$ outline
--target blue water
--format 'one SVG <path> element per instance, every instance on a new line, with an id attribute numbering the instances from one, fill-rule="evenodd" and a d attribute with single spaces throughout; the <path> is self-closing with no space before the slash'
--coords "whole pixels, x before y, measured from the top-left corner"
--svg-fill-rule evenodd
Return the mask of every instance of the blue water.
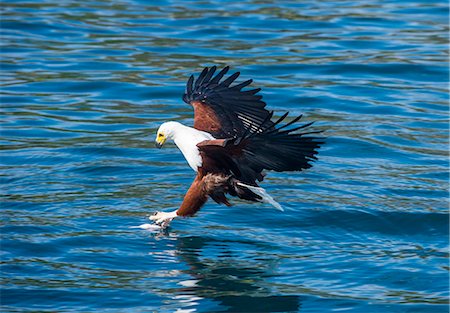
<path id="1" fill-rule="evenodd" d="M 448 1 L 271 1 L 60 1 L 7 1 L 2 4 L 2 47 L 1 210 L 2 312 L 448 312 L 449 281 L 448 156 Z M 158 151 L 153 144 L 156 128 L 164 121 L 173 120 L 192 125 L 193 110 L 180 100 L 188 76 L 209 65 L 229 66 L 242 73 L 242 79 L 254 78 L 254 87 L 260 87 L 268 106 L 279 116 L 287 110 L 294 115 L 302 114 L 328 137 L 313 168 L 301 173 L 270 173 L 262 186 L 286 208 L 284 214 L 265 204 L 251 204 L 236 200 L 230 209 L 210 201 L 195 218 L 175 220 L 168 232 L 156 233 L 129 227 L 149 222 L 147 216 L 157 210 L 172 210 L 178 206 L 194 175 L 175 146 L 170 144 Z"/>

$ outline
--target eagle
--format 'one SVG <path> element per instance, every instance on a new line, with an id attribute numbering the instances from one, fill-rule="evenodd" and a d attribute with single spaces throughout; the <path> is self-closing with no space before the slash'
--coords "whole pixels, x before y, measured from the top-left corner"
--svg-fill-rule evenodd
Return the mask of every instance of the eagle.
<path id="1" fill-rule="evenodd" d="M 157 212 L 149 218 L 158 226 L 165 228 L 175 217 L 189 217 L 196 214 L 209 198 L 220 204 L 231 205 L 226 195 L 254 202 L 267 202 L 279 209 L 284 210 L 258 183 L 262 182 L 268 170 L 279 172 L 290 171 L 301 171 L 311 167 L 319 148 L 324 142 L 324 138 L 313 135 L 322 131 L 305 131 L 313 122 L 297 125 L 302 115 L 295 117 L 287 123 L 281 124 L 288 117 L 289 111 L 277 119 L 273 118 L 274 112 L 266 109 L 266 104 L 258 93 L 261 88 L 251 89 L 244 88 L 253 83 L 251 79 L 238 83 L 234 83 L 241 73 L 237 72 L 225 78 L 230 66 L 225 67 L 216 74 L 217 66 L 203 68 L 196 80 L 192 74 L 187 82 L 186 89 L 182 99 L 194 109 L 194 126 L 190 127 L 175 121 L 164 122 L 158 129 L 155 144 L 157 148 L 161 148 L 167 140 L 172 140 L 182 153 L 190 167 L 197 173 L 178 210 L 170 212 Z"/>

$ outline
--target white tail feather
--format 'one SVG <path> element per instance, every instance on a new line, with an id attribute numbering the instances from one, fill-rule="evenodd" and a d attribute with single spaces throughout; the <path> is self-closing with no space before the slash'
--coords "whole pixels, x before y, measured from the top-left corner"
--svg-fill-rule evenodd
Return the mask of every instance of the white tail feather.
<path id="1" fill-rule="evenodd" d="M 256 187 L 239 182 L 236 184 L 244 187 L 247 188 L 262 198 L 261 202 L 269 203 L 277 209 L 281 211 L 284 211 L 283 207 L 270 196 L 266 191 L 266 190 L 260 187 Z"/>

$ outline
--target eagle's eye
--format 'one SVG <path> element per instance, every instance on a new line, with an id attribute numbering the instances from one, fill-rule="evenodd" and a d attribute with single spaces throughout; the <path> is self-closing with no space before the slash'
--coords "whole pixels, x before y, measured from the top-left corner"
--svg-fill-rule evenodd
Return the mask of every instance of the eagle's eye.
<path id="1" fill-rule="evenodd" d="M 158 137 L 163 137 L 163 135 L 164 134 L 160 133 L 159 132 Z"/>

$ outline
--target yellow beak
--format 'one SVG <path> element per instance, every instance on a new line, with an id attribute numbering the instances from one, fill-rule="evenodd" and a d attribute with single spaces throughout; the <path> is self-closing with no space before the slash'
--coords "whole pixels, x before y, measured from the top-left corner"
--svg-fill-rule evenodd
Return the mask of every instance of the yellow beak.
<path id="1" fill-rule="evenodd" d="M 156 137 L 155 145 L 157 148 L 161 148 L 164 144 L 166 142 L 166 138 L 163 134 L 159 133 L 158 133 Z"/>

